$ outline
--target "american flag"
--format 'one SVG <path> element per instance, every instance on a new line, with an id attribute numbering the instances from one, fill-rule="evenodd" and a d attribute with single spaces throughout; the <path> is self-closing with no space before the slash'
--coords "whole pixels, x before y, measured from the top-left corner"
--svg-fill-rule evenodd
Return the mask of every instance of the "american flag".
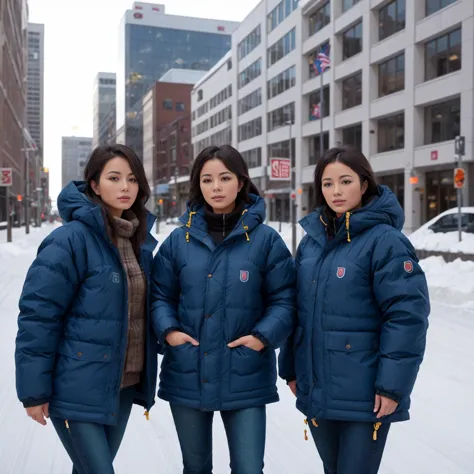
<path id="1" fill-rule="evenodd" d="M 322 74 L 331 64 L 331 62 L 329 54 L 329 44 L 322 46 L 314 63 L 315 67 L 319 74 Z"/>
<path id="2" fill-rule="evenodd" d="M 317 104 L 313 104 L 311 110 L 311 118 L 312 120 L 321 118 L 321 104 L 319 103 Z"/>

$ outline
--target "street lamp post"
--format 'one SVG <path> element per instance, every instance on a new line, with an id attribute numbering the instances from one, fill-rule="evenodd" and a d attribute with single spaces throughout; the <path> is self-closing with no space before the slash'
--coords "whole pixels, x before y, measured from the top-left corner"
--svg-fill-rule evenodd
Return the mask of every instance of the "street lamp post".
<path id="1" fill-rule="evenodd" d="M 295 164 L 293 163 L 292 142 L 292 129 L 293 121 L 291 120 L 285 122 L 285 125 L 289 126 L 289 154 L 291 174 L 290 197 L 291 230 L 292 238 L 291 250 L 294 257 L 296 254 L 296 233 L 296 216 L 297 212 L 296 195 L 296 173 Z M 293 200 L 293 193 L 296 196 Z"/>
<path id="2" fill-rule="evenodd" d="M 30 159 L 29 152 L 32 151 L 37 152 L 36 148 L 22 148 L 21 151 L 25 153 L 25 158 L 26 156 L 25 163 L 25 200 L 24 198 L 25 205 L 25 234 L 29 234 L 30 230 L 29 226 L 30 222 L 30 191 L 29 178 L 30 170 L 29 172 Z"/>

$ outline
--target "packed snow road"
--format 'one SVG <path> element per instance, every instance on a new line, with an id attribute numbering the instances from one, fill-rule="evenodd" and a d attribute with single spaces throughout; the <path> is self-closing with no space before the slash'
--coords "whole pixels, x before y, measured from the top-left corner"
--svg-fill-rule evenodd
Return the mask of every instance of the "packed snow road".
<path id="1" fill-rule="evenodd" d="M 413 396 L 412 421 L 394 425 L 389 436 L 380 474 L 474 474 L 474 412 L 472 403 L 474 390 L 474 311 L 468 308 L 462 309 L 433 301 L 427 352 Z M 35 256 L 36 248 L 54 226 L 46 225 L 26 236 L 22 230 L 15 230 L 13 244 L 5 244 L 4 230 L 0 232 L 0 474 L 64 474 L 70 472 L 70 462 L 50 423 L 45 428 L 27 418 L 21 405 L 16 399 L 13 354 L 16 331 L 17 305 L 26 271 Z M 158 401 L 151 413 L 150 421 L 146 421 L 141 409 L 135 408 L 116 463 L 116 474 L 178 474 L 182 472 L 180 452 L 170 412 L 167 403 Z M 294 400 L 284 383 L 280 383 L 281 402 L 268 407 L 268 423 L 265 474 L 322 474 L 323 470 L 312 441 L 304 441 L 303 417 L 294 407 Z M 228 455 L 225 435 L 220 418 L 216 416 L 214 435 L 214 473 L 220 474 L 228 473 Z M 436 295 L 450 302 L 449 288 Z M 162 240 L 172 228 L 166 227 L 158 238 Z M 474 279 L 474 270 L 464 278 Z"/>

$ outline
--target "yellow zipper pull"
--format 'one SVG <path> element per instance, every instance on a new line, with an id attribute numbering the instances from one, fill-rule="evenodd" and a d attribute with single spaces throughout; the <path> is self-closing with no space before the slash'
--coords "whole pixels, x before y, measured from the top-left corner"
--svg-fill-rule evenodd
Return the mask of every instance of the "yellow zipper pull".
<path id="1" fill-rule="evenodd" d="M 305 427 L 304 432 L 304 440 L 307 441 L 308 441 L 307 429 Z M 308 425 L 308 423 L 307 419 L 304 419 L 305 426 L 306 425 Z"/>
<path id="2" fill-rule="evenodd" d="M 65 420 L 65 425 L 68 431 L 70 432 L 70 427 L 68 421 L 69 420 Z"/>
<path id="3" fill-rule="evenodd" d="M 379 429 L 382 423 L 381 422 L 378 422 L 374 423 L 374 425 L 373 440 L 376 441 L 377 439 L 377 432 Z"/>
<path id="4" fill-rule="evenodd" d="M 149 411 L 147 409 L 144 413 L 144 417 L 145 416 L 147 421 L 151 420 L 150 419 Z"/>
<path id="5" fill-rule="evenodd" d="M 311 421 L 314 427 L 319 427 L 319 425 L 317 423 L 315 418 L 311 419 Z"/>

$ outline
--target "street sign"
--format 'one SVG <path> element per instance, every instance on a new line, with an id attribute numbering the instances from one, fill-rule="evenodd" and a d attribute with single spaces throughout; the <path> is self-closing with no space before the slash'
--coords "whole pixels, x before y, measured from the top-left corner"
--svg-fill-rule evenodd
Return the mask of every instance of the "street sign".
<path id="1" fill-rule="evenodd" d="M 291 178 L 291 163 L 290 159 L 284 158 L 271 158 L 270 162 L 271 164 L 271 173 L 270 180 L 279 181 L 289 181 Z"/>
<path id="2" fill-rule="evenodd" d="M 437 150 L 433 150 L 430 155 L 431 161 L 434 161 L 438 160 L 438 152 Z"/>
<path id="3" fill-rule="evenodd" d="M 463 136 L 457 136 L 455 139 L 455 154 L 458 155 L 465 155 L 465 137 Z"/>
<path id="4" fill-rule="evenodd" d="M 8 186 L 12 186 L 13 182 L 13 177 L 12 168 L 0 168 L 0 186 L 4 187 Z"/>
<path id="5" fill-rule="evenodd" d="M 455 168 L 454 171 L 454 187 L 458 189 L 462 189 L 464 187 L 465 179 L 465 170 L 462 168 Z"/>

